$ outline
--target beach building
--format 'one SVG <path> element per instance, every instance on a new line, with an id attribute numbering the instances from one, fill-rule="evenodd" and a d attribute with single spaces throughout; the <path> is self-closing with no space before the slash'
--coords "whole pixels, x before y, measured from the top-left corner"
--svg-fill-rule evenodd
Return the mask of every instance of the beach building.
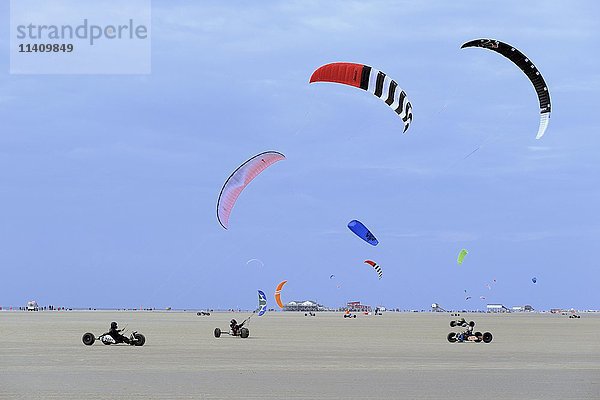
<path id="1" fill-rule="evenodd" d="M 39 309 L 39 307 L 36 301 L 32 300 L 33 301 L 28 301 L 27 305 L 26 306 L 26 310 L 29 311 L 38 311 Z"/>
<path id="2" fill-rule="evenodd" d="M 515 306 L 510 309 L 514 312 L 529 312 L 534 311 L 534 308 L 530 305 L 524 305 L 522 306 Z"/>
<path id="3" fill-rule="evenodd" d="M 359 301 L 351 301 L 347 303 L 347 308 L 349 311 L 356 312 L 370 312 L 372 309 L 370 305 L 364 305 Z"/>
<path id="4" fill-rule="evenodd" d="M 306 300 L 302 301 L 290 301 L 284 305 L 283 311 L 321 311 L 325 310 L 325 307 L 312 300 Z"/>
<path id="5" fill-rule="evenodd" d="M 501 304 L 487 304 L 487 312 L 497 312 L 495 313 L 502 312 L 510 312 L 510 310 L 508 308 Z"/>

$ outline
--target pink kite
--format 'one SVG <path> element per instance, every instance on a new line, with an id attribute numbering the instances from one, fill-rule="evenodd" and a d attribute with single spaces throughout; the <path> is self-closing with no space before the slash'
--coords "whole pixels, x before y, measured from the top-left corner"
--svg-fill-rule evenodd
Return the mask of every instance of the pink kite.
<path id="1" fill-rule="evenodd" d="M 246 161 L 233 172 L 226 181 L 219 195 L 217 206 L 217 217 L 220 224 L 226 229 L 228 228 L 230 214 L 234 206 L 237 199 L 241 193 L 252 180 L 271 165 L 286 158 L 284 155 L 278 152 L 272 151 L 268 151 L 259 154 Z"/>

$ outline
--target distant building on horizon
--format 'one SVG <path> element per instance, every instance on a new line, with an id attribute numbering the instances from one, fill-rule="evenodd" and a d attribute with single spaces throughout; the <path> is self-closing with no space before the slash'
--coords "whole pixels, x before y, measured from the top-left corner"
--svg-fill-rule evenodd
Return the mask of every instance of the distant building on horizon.
<path id="1" fill-rule="evenodd" d="M 371 312 L 372 308 L 370 305 L 364 305 L 359 301 L 351 301 L 347 303 L 347 308 L 349 311 L 356 312 Z"/>
<path id="2" fill-rule="evenodd" d="M 534 308 L 530 305 L 525 305 L 523 306 L 515 306 L 510 309 L 514 312 L 529 312 L 534 311 Z"/>
<path id="3" fill-rule="evenodd" d="M 501 304 L 487 304 L 487 312 L 493 312 L 497 313 L 510 312 L 510 310 L 508 308 Z"/>
<path id="4" fill-rule="evenodd" d="M 325 307 L 312 300 L 306 300 L 304 301 L 290 301 L 284 305 L 283 311 L 324 311 Z"/>

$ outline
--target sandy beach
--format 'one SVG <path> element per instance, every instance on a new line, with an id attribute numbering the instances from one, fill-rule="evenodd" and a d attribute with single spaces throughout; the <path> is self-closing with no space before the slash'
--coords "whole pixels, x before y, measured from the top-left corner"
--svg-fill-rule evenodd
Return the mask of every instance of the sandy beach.
<path id="1" fill-rule="evenodd" d="M 248 314 L 214 313 L 208 317 L 199 317 L 193 312 L 0 312 L 0 325 L 3 341 L 0 351 L 0 399 L 216 399 L 221 398 L 268 399 L 447 399 L 451 398 L 514 399 L 600 399 L 600 315 L 584 314 L 577 321 L 561 315 L 539 314 L 512 314 L 508 315 L 462 314 L 477 323 L 476 330 L 493 332 L 494 340 L 489 344 L 477 343 L 451 344 L 446 341 L 451 316 L 444 313 L 387 313 L 382 316 L 363 316 L 348 321 L 338 313 L 318 313 L 316 317 L 305 317 L 303 313 L 269 313 L 261 318 L 251 318 L 249 339 L 225 336 L 218 339 L 213 336 L 214 327 L 226 328 L 231 317 L 242 319 Z M 89 347 L 81 343 L 83 332 L 104 333 L 112 320 L 144 333 L 148 341 L 144 347 L 94 345 Z"/>

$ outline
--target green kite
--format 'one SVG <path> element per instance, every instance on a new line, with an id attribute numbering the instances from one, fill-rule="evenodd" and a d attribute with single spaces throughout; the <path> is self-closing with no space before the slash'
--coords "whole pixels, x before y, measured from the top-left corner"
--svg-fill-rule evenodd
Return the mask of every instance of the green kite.
<path id="1" fill-rule="evenodd" d="M 458 255 L 457 262 L 460 266 L 462 264 L 465 257 L 468 253 L 469 252 L 465 249 L 461 249 L 461 250 Z"/>

